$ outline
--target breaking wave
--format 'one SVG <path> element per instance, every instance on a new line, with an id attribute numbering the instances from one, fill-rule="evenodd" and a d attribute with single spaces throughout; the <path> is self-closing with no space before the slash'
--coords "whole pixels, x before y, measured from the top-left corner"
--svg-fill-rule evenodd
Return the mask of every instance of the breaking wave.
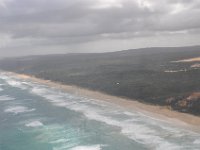
<path id="1" fill-rule="evenodd" d="M 121 135 L 125 136 L 134 141 L 146 145 L 149 149 L 162 150 L 171 150 L 190 149 L 200 147 L 200 136 L 198 133 L 194 133 L 188 130 L 173 126 L 168 124 L 164 121 L 150 117 L 134 110 L 130 112 L 117 106 L 113 104 L 101 102 L 97 100 L 87 98 L 62 92 L 58 90 L 49 88 L 49 87 L 35 83 L 30 82 L 22 82 L 19 80 L 5 77 L 5 79 L 9 85 L 25 90 L 29 91 L 31 94 L 39 96 L 46 101 L 52 104 L 53 106 L 65 108 L 72 111 L 80 113 L 90 120 L 94 120 L 112 126 L 119 127 Z M 76 150 L 101 150 L 101 145 L 85 146 L 80 146 L 79 140 L 76 131 L 67 129 L 65 127 L 58 125 L 51 126 L 47 126 L 38 120 L 34 120 L 25 124 L 26 127 L 33 127 L 31 128 L 41 127 L 42 129 L 41 134 L 36 138 L 40 141 L 49 142 L 53 144 L 62 144 L 58 146 L 55 146 L 53 150 L 61 150 L 65 149 Z M 5 109 L 5 112 L 16 114 L 34 111 L 34 108 L 31 109 L 23 106 L 13 106 Z M 0 96 L 0 101 L 9 100 L 9 96 Z M 72 137 L 63 136 L 63 130 L 71 136 Z M 73 141 L 69 141 L 69 139 L 73 139 Z"/>
<path id="2" fill-rule="evenodd" d="M 14 100 L 16 99 L 7 95 L 1 95 L 0 97 L 0 101 L 7 101 Z"/>
<path id="3" fill-rule="evenodd" d="M 24 125 L 27 127 L 39 127 L 43 126 L 43 123 L 37 120 L 35 121 L 33 121 Z"/>
<path id="4" fill-rule="evenodd" d="M 11 106 L 7 108 L 3 111 L 9 113 L 18 114 L 22 113 L 35 111 L 34 107 L 33 109 L 26 108 L 28 107 L 20 106 Z"/>
<path id="5" fill-rule="evenodd" d="M 170 141 L 170 138 L 174 139 L 179 138 L 185 138 L 188 136 L 185 136 L 187 131 L 176 128 L 171 127 L 167 127 L 167 125 L 164 125 L 165 121 L 153 119 L 153 118 L 137 112 L 134 113 L 121 110 L 117 110 L 112 104 L 107 104 L 106 106 L 102 107 L 97 104 L 99 102 L 93 103 L 95 100 L 93 100 L 81 97 L 71 95 L 62 93 L 58 93 L 50 89 L 42 87 L 37 86 L 30 91 L 35 94 L 43 97 L 55 106 L 62 107 L 75 111 L 80 112 L 86 116 L 89 119 L 98 121 L 103 122 L 109 125 L 118 127 L 121 129 L 121 133 L 125 135 L 131 139 L 139 143 L 145 144 L 152 149 L 158 150 L 162 149 L 163 150 L 176 150 L 183 149 L 184 146 Z M 118 115 L 124 114 L 127 117 L 120 118 Z M 197 137 L 200 139 L 199 134 Z M 91 108 L 91 102 L 92 106 Z M 192 133 L 187 133 L 190 134 Z"/>

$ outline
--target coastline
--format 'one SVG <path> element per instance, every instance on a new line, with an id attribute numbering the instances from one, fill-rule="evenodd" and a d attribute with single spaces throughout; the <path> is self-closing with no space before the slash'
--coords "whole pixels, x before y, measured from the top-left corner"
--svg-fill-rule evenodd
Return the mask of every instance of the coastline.
<path id="1" fill-rule="evenodd" d="M 200 125 L 200 117 L 185 113 L 183 113 L 175 111 L 163 106 L 159 106 L 147 104 L 139 102 L 136 100 L 123 98 L 106 94 L 101 92 L 91 90 L 76 86 L 68 85 L 64 85 L 64 84 L 48 80 L 41 79 L 36 77 L 24 74 L 20 74 L 14 73 L 10 73 L 22 79 L 26 79 L 35 82 L 43 84 L 60 90 L 66 92 L 80 96 L 82 96 L 94 99 L 100 101 L 104 101 L 118 106 L 126 109 L 131 112 L 131 110 L 136 110 L 155 119 L 157 119 L 171 123 L 174 123 L 191 129 L 191 126 L 194 131 L 200 131 L 199 127 Z"/>

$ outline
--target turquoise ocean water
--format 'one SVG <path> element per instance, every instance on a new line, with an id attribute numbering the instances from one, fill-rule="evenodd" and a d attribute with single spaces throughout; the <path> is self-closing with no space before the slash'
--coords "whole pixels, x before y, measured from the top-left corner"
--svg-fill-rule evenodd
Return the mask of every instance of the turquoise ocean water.
<path id="1" fill-rule="evenodd" d="M 160 120 L 144 114 L 135 110 L 130 112 L 125 109 L 110 103 L 100 101 L 63 92 L 57 89 L 33 82 L 29 80 L 21 79 L 11 74 L 9 75 L 2 72 L 0 74 L 0 150 L 200 150 L 200 134 L 189 129 L 168 122 L 164 120 Z"/>

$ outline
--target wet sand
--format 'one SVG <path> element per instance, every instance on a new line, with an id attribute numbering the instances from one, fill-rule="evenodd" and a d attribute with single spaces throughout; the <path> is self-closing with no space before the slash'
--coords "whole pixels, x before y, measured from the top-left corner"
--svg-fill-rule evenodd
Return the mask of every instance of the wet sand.
<path id="1" fill-rule="evenodd" d="M 86 97 L 97 100 L 102 101 L 108 102 L 119 106 L 124 108 L 128 110 L 128 111 L 135 110 L 139 111 L 143 113 L 156 119 L 164 120 L 167 122 L 175 123 L 189 128 L 193 127 L 192 128 L 197 131 L 197 130 L 200 131 L 200 117 L 185 113 L 183 113 L 171 110 L 167 107 L 151 105 L 142 103 L 132 99 L 127 99 L 109 95 L 107 94 L 96 91 L 89 90 L 87 89 L 69 85 L 63 85 L 63 84 L 47 80 L 39 79 L 41 78 L 36 78 L 32 76 L 21 74 L 11 73 L 18 77 L 24 79 L 30 80 L 31 81 L 40 83 L 69 93 L 84 97 Z"/>
<path id="2" fill-rule="evenodd" d="M 194 57 L 196 58 L 182 59 L 184 60 L 172 61 L 173 62 L 177 63 L 180 62 L 200 62 L 200 57 Z"/>

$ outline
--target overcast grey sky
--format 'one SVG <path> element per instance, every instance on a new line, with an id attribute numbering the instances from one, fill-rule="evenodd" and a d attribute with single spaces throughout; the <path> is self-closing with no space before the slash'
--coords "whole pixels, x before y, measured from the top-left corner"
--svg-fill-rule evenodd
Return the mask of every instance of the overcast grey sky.
<path id="1" fill-rule="evenodd" d="M 98 52 L 113 51 L 133 48 L 159 46 L 175 46 L 196 45 L 200 45 L 200 0 L 0 0 L 0 57 L 9 56 L 28 55 L 52 53 L 85 52 Z"/>

